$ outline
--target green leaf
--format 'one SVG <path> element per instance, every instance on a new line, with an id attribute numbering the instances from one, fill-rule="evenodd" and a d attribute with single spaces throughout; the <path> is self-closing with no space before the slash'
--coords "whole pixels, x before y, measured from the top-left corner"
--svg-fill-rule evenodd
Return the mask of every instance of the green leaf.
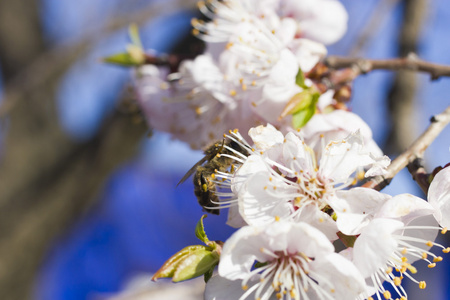
<path id="1" fill-rule="evenodd" d="M 194 278 L 203 275 L 207 273 L 219 263 L 219 256 L 216 252 L 208 250 L 202 249 L 198 249 L 184 258 L 178 265 L 175 272 L 173 276 L 173 282 L 178 282 Z"/>
<path id="2" fill-rule="evenodd" d="M 156 272 L 152 278 L 155 281 L 160 278 L 169 278 L 173 277 L 180 264 L 188 257 L 193 253 L 195 253 L 198 251 L 210 251 L 208 247 L 201 245 L 197 245 L 193 246 L 189 246 L 184 248 L 178 252 L 168 259 L 160 269 Z"/>
<path id="3" fill-rule="evenodd" d="M 298 72 L 296 76 L 296 84 L 300 87 L 304 89 L 306 89 L 308 88 L 305 83 L 305 79 L 304 74 L 300 68 L 299 68 Z"/>
<path id="4" fill-rule="evenodd" d="M 297 129 L 301 128 L 306 125 L 309 120 L 313 117 L 316 111 L 316 107 L 320 94 L 316 92 L 317 93 L 311 93 L 307 94 L 298 106 L 297 106 L 295 110 L 292 110 L 292 123 L 294 128 Z"/>
<path id="5" fill-rule="evenodd" d="M 143 49 L 142 43 L 140 37 L 138 25 L 133 23 L 133 24 L 130 25 L 128 31 L 130 39 L 133 45 L 134 45 L 142 49 Z"/>
<path id="6" fill-rule="evenodd" d="M 197 224 L 195 230 L 195 234 L 197 238 L 203 242 L 208 245 L 210 241 L 209 240 L 205 232 L 204 227 L 203 219 L 207 217 L 206 213 L 205 215 L 203 215 Z"/>

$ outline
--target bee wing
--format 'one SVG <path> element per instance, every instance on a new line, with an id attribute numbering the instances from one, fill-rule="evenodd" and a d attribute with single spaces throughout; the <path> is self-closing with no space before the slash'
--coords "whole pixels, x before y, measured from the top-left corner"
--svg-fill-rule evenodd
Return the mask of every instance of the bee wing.
<path id="1" fill-rule="evenodd" d="M 199 160 L 193 167 L 192 166 L 178 183 L 177 186 L 184 182 L 187 179 L 196 171 L 197 167 L 201 165 L 210 158 L 208 157 L 210 156 L 206 156 Z"/>

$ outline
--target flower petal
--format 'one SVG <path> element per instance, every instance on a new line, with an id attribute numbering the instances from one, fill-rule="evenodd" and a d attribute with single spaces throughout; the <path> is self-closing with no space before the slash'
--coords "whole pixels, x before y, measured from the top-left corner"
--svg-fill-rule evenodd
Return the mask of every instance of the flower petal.
<path id="1" fill-rule="evenodd" d="M 428 200 L 431 205 L 435 208 L 435 213 L 434 215 L 441 226 L 450 228 L 450 167 L 446 167 L 437 173 L 429 187 L 428 196 Z"/>

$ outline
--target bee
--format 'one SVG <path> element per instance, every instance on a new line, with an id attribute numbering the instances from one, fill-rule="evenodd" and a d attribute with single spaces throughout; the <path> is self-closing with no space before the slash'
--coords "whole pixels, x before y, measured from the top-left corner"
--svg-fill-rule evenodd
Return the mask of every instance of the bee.
<path id="1" fill-rule="evenodd" d="M 183 177 L 177 185 L 181 184 L 195 172 L 193 179 L 194 185 L 194 193 L 199 203 L 207 213 L 219 215 L 220 210 L 218 208 L 217 210 L 219 199 L 216 193 L 216 183 L 214 177 L 217 171 L 225 172 L 233 163 L 234 159 L 230 157 L 221 154 L 236 155 L 233 151 L 226 148 L 228 147 L 245 155 L 247 152 L 245 148 L 233 140 L 224 140 L 221 142 L 217 142 L 207 148 L 204 152 L 205 156 L 192 167 Z"/>

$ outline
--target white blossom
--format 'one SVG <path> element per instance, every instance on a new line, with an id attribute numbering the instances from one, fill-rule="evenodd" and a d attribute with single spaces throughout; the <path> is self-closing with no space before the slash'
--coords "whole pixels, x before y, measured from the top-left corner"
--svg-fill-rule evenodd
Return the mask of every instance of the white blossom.
<path id="1" fill-rule="evenodd" d="M 437 173 L 430 185 L 428 192 L 428 201 L 435 209 L 434 215 L 441 226 L 446 227 L 450 227 L 450 167 L 446 167 Z"/>
<path id="2" fill-rule="evenodd" d="M 219 273 L 220 277 L 207 284 L 205 299 L 237 299 L 241 300 L 246 299 L 250 296 L 254 299 L 268 299 L 274 295 L 279 299 L 353 299 L 363 291 L 364 283 L 361 275 L 350 261 L 334 252 L 334 247 L 324 234 L 315 228 L 305 223 L 277 222 L 268 226 L 244 227 L 232 235 L 224 244 L 219 265 Z M 241 291 L 224 287 L 236 287 L 238 283 L 243 287 Z"/>
<path id="3" fill-rule="evenodd" d="M 322 156 L 317 160 L 313 150 L 294 133 L 290 132 L 284 136 L 272 126 L 260 126 L 250 130 L 249 134 L 255 144 L 252 154 L 245 159 L 236 157 L 242 164 L 234 174 L 218 174 L 229 181 L 231 185 L 231 200 L 226 201 L 227 205 L 233 202 L 238 205 L 241 217 L 249 224 L 253 225 L 264 224 L 279 219 L 293 219 L 304 220 L 308 219 L 319 226 L 332 239 L 336 239 L 335 233 L 338 231 L 331 215 L 334 205 L 342 206 L 339 197 L 344 194 L 338 192 L 354 183 L 352 175 L 359 168 L 366 166 L 377 166 L 378 162 L 364 148 L 360 137 L 358 133 L 348 136 L 345 140 L 331 142 L 324 148 Z M 360 193 L 370 195 L 373 191 L 363 188 Z"/>

